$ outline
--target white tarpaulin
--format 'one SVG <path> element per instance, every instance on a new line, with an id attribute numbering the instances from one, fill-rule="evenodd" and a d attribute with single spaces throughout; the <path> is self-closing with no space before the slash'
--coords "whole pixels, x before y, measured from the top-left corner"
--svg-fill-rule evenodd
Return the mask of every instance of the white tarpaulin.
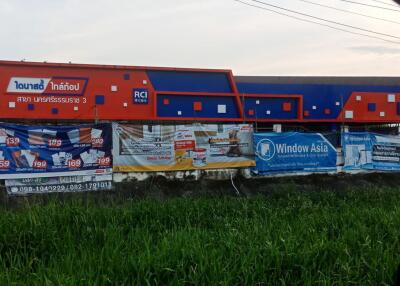
<path id="1" fill-rule="evenodd" d="M 255 166 L 253 147 L 253 126 L 246 124 L 236 125 L 232 124 L 222 125 L 211 124 L 202 125 L 198 124 L 182 125 L 134 125 L 113 123 L 113 156 L 115 172 L 154 171 L 170 171 L 200 169 L 212 169 L 246 167 Z"/>

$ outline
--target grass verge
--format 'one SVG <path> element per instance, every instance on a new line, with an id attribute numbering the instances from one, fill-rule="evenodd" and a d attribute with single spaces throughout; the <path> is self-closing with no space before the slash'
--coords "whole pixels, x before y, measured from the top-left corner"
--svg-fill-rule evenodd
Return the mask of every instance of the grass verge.
<path id="1" fill-rule="evenodd" d="M 151 200 L 129 201 L 117 205 L 97 204 L 85 201 L 51 202 L 44 206 L 33 206 L 15 211 L 0 210 L 0 285 L 269 285 L 392 285 L 395 270 L 400 262 L 400 189 L 390 187 L 370 188 L 352 188 L 345 192 L 312 191 L 300 192 L 290 189 L 248 199 L 240 198 L 177 198 L 164 201 Z"/>

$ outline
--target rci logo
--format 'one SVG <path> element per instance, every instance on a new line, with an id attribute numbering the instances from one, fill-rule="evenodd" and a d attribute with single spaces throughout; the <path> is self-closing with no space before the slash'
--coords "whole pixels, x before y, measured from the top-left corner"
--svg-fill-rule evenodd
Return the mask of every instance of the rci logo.
<path id="1" fill-rule="evenodd" d="M 276 148 L 274 143 L 270 140 L 268 139 L 264 139 L 260 141 L 259 141 L 256 148 L 256 153 L 259 158 L 265 161 L 270 161 L 274 156 L 276 152 Z"/>
<path id="2" fill-rule="evenodd" d="M 148 90 L 146 89 L 134 89 L 133 92 L 133 102 L 136 104 L 148 104 Z"/>

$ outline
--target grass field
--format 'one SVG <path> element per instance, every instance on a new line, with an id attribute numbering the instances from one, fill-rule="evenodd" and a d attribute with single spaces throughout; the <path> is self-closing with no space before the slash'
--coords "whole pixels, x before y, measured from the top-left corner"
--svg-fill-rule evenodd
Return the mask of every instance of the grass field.
<path id="1" fill-rule="evenodd" d="M 0 285 L 217 285 L 392 285 L 394 273 L 400 261 L 400 189 L 390 188 L 373 188 L 331 192 L 324 191 L 298 192 L 289 189 L 250 199 L 238 198 L 211 198 L 156 200 L 127 201 L 121 204 L 87 204 L 77 201 L 58 203 L 52 202 L 44 206 L 28 206 L 21 210 L 0 210 Z"/>

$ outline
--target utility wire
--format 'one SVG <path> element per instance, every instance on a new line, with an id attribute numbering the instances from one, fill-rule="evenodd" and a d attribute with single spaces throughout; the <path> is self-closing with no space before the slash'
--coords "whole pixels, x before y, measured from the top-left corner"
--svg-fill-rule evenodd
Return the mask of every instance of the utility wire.
<path id="1" fill-rule="evenodd" d="M 400 25 L 400 22 L 395 21 L 378 17 L 373 16 L 361 13 L 356 12 L 349 10 L 338 8 L 331 6 L 314 2 L 313 1 L 303 0 L 297 0 L 299 1 L 322 7 L 323 7 L 346 13 L 357 15 L 368 18 L 382 21 L 396 24 Z"/>
<path id="2" fill-rule="evenodd" d="M 318 17 L 308 14 L 300 12 L 279 6 L 267 3 L 262 1 L 256 0 L 249 0 L 253 2 L 254 2 L 281 10 L 282 10 L 296 14 L 314 19 L 321 21 L 326 22 L 337 25 L 342 26 L 349 28 L 366 32 L 379 35 L 388 37 L 398 39 L 400 40 L 400 37 L 385 33 L 383 33 L 371 30 L 358 27 L 334 21 L 333 21 Z"/>
<path id="3" fill-rule="evenodd" d="M 369 0 L 371 1 L 387 5 L 395 7 L 398 7 L 398 5 L 382 1 L 378 0 Z"/>
<path id="4" fill-rule="evenodd" d="M 362 36 L 375 39 L 381 40 L 387 42 L 396 44 L 400 44 L 400 42 L 392 40 L 390 40 L 380 37 L 362 33 L 356 32 L 349 30 L 336 27 L 331 25 L 325 24 L 315 21 L 310 20 L 308 19 L 302 18 L 288 14 L 271 9 L 259 6 L 239 0 L 234 0 L 232 1 L 238 2 L 245 5 L 256 8 L 274 13 L 280 15 L 284 16 L 301 21 L 310 23 L 330 28 L 336 30 L 348 33 L 350 34 Z"/>
<path id="5" fill-rule="evenodd" d="M 397 12 L 400 12 L 400 10 L 396 9 L 389 8 L 376 5 L 367 4 L 354 1 L 346 0 L 338 0 L 340 1 L 354 4 L 370 7 L 386 10 Z"/>

